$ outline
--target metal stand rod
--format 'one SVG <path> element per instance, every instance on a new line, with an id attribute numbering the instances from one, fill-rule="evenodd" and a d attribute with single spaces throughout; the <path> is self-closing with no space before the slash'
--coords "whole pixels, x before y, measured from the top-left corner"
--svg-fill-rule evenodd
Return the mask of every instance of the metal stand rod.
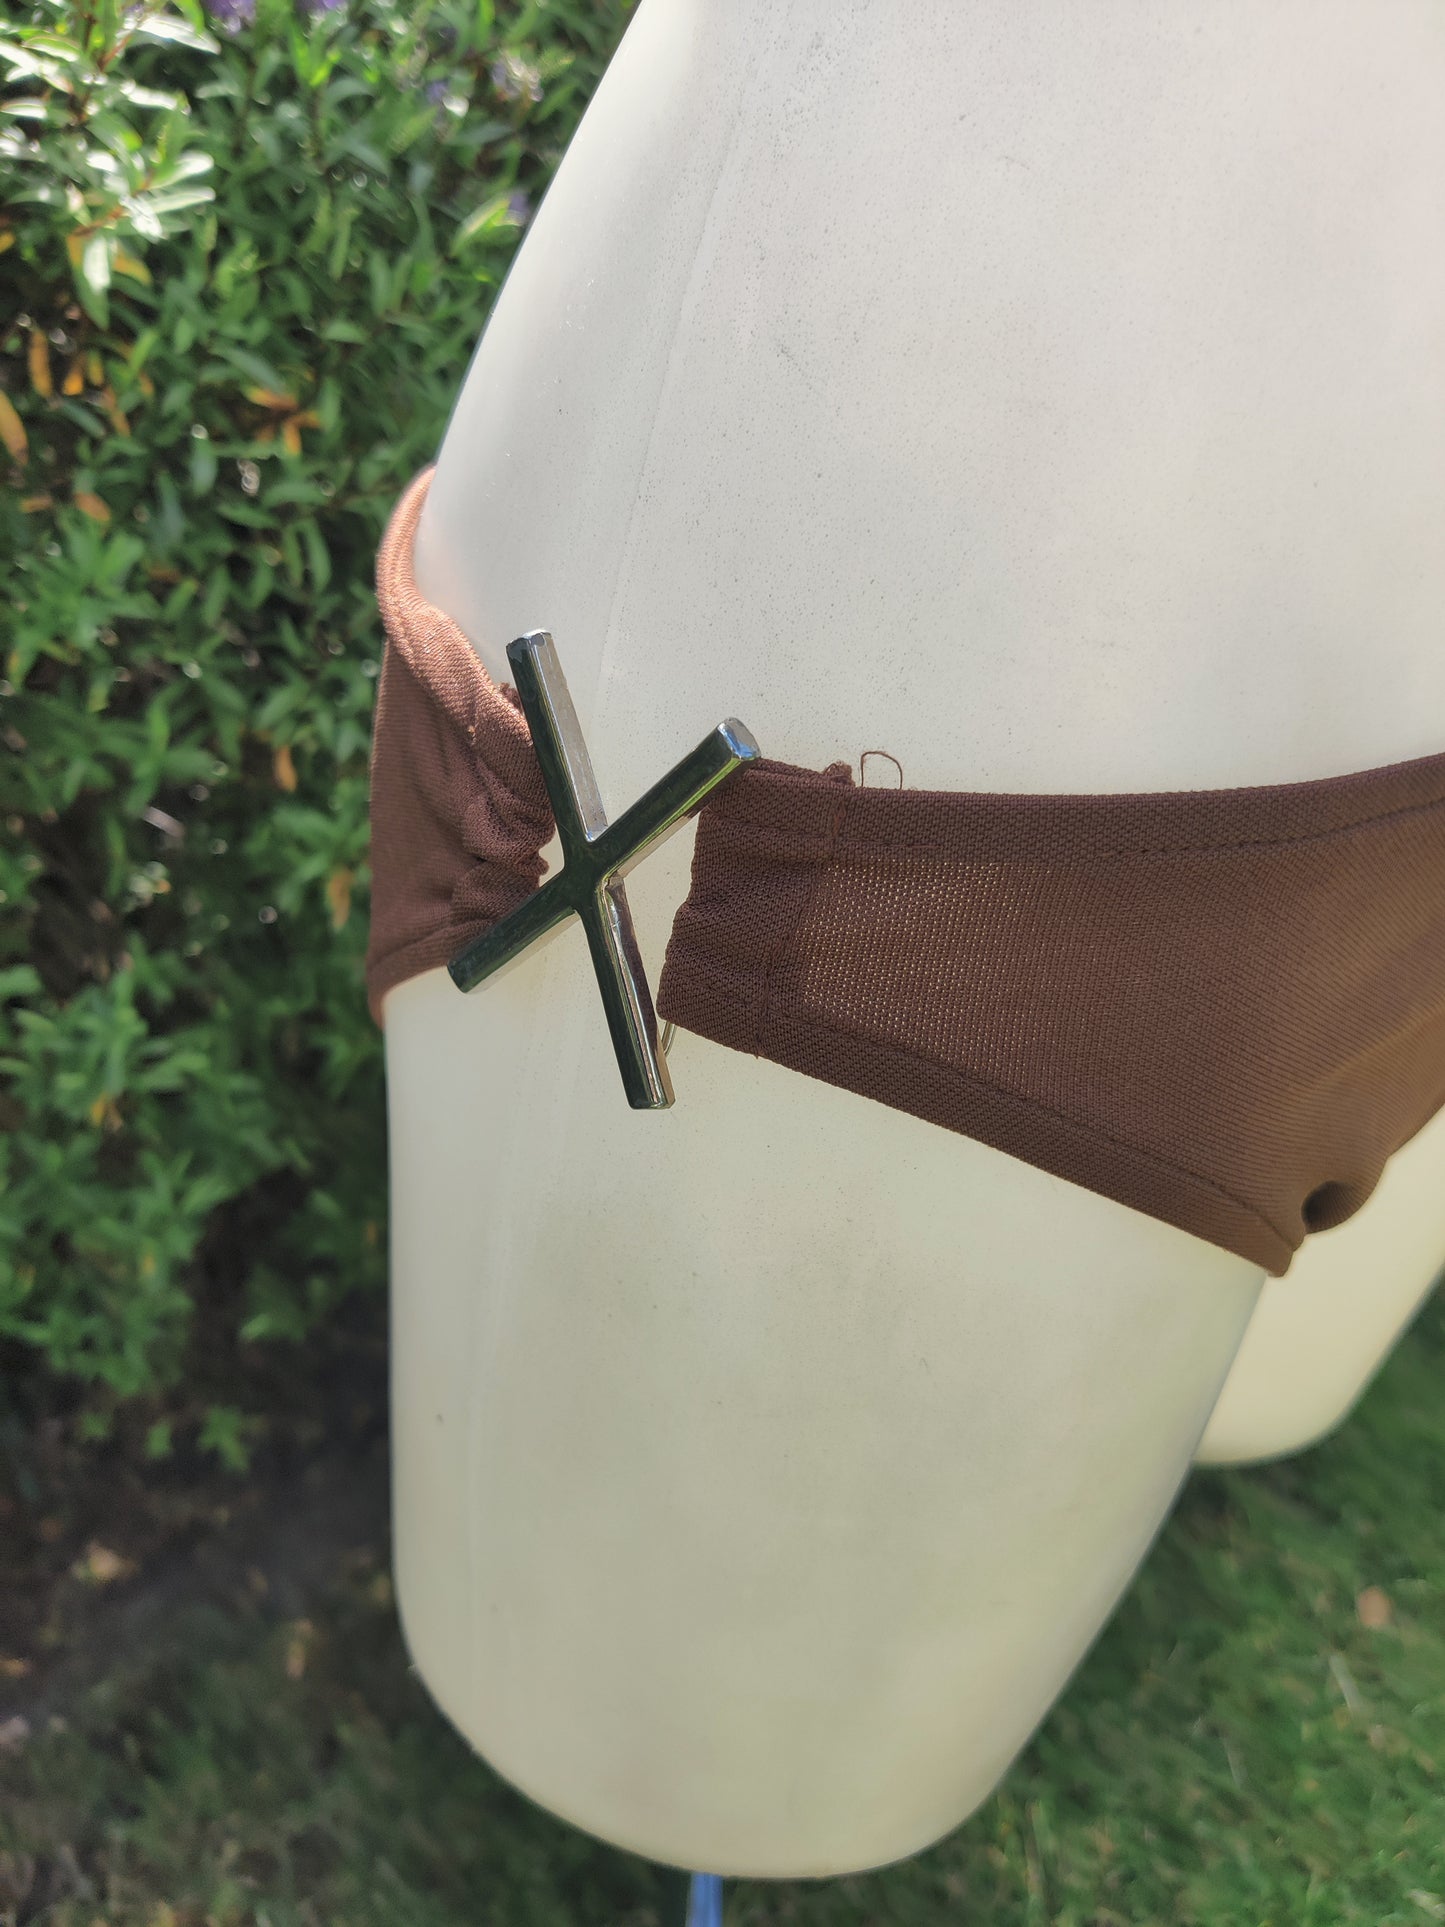
<path id="1" fill-rule="evenodd" d="M 722 1890 L 722 1879 L 718 1875 L 694 1874 L 691 1881 L 686 1927 L 723 1927 Z"/>
<path id="2" fill-rule="evenodd" d="M 662 1922 L 662 1927 L 723 1927 L 722 1880 L 718 1875 L 671 1872 L 667 1876 Z"/>

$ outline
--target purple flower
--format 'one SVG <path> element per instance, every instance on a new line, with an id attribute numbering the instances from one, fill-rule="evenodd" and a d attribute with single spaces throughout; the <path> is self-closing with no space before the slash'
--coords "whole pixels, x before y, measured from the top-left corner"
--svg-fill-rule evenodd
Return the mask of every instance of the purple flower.
<path id="1" fill-rule="evenodd" d="M 205 0 L 206 8 L 212 22 L 230 35 L 234 35 L 255 21 L 256 0 Z"/>
<path id="2" fill-rule="evenodd" d="M 517 190 L 509 196 L 507 206 L 509 218 L 518 226 L 525 225 L 532 212 L 532 202 L 530 196 L 523 190 Z"/>
<path id="3" fill-rule="evenodd" d="M 436 80 L 427 84 L 424 90 L 425 99 L 434 107 L 433 122 L 437 138 L 444 142 L 453 136 L 460 118 L 466 111 L 466 99 L 455 91 L 451 80 Z"/>

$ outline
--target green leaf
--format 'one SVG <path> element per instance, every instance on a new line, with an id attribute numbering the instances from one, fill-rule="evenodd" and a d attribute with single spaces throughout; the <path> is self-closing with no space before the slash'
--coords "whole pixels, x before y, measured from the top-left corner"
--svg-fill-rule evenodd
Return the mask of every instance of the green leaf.
<path id="1" fill-rule="evenodd" d="M 107 295 L 111 278 L 111 256 L 115 241 L 114 236 L 101 232 L 86 237 L 78 259 L 73 261 L 74 280 L 82 305 L 95 321 L 102 326 L 108 325 L 108 304 Z"/>
<path id="2" fill-rule="evenodd" d="M 218 1406 L 209 1408 L 199 1434 L 198 1443 L 202 1451 L 214 1451 L 224 1464 L 234 1471 L 244 1471 L 249 1464 L 250 1454 L 245 1435 L 247 1424 L 241 1413 L 234 1408 Z"/>
<path id="3" fill-rule="evenodd" d="M 102 110 L 92 114 L 88 121 L 88 131 L 92 138 L 99 142 L 124 163 L 129 163 L 144 145 L 140 133 L 120 114 Z"/>
<path id="4" fill-rule="evenodd" d="M 451 245 L 452 253 L 473 238 L 490 236 L 503 231 L 516 229 L 520 224 L 511 210 L 511 193 L 505 192 L 493 196 L 474 210 L 457 227 Z"/>
<path id="5" fill-rule="evenodd" d="M 349 204 L 341 210 L 338 220 L 337 230 L 328 255 L 328 271 L 333 282 L 339 280 L 346 268 L 352 230 L 356 216 L 356 210 Z M 361 339 L 369 338 L 364 331 Z"/>
<path id="6" fill-rule="evenodd" d="M 154 186 L 158 188 L 168 187 L 181 181 L 212 172 L 215 164 L 212 155 L 196 149 L 188 149 L 157 171 L 154 177 Z"/>
<path id="7" fill-rule="evenodd" d="M 183 97 L 177 94 L 143 86 L 127 78 L 122 78 L 118 83 L 118 92 L 131 104 L 139 107 L 164 110 L 172 110 L 184 106 Z"/>
<path id="8" fill-rule="evenodd" d="M 78 63 L 83 57 L 82 50 L 75 42 L 56 32 L 42 30 L 28 33 L 23 37 L 28 46 L 68 63 Z"/>
<path id="9" fill-rule="evenodd" d="M 306 546 L 309 571 L 314 591 L 319 595 L 328 585 L 331 579 L 331 560 L 329 552 L 315 521 L 307 521 L 302 526 L 302 536 Z"/>
<path id="10" fill-rule="evenodd" d="M 214 345 L 217 356 L 250 381 L 275 393 L 288 393 L 287 380 L 268 359 L 234 342 L 222 340 Z"/>
<path id="11" fill-rule="evenodd" d="M 164 44 L 173 44 L 208 53 L 220 53 L 220 43 L 207 32 L 187 20 L 164 14 L 154 14 L 143 19 L 132 31 L 133 38 Z"/>
<path id="12" fill-rule="evenodd" d="M 218 470 L 218 462 L 215 450 L 209 439 L 197 439 L 192 442 L 189 466 L 190 481 L 192 493 L 196 495 L 208 495 L 215 483 Z"/>
<path id="13" fill-rule="evenodd" d="M 205 15 L 201 0 L 172 0 L 182 16 L 199 31 L 205 31 Z"/>
<path id="14" fill-rule="evenodd" d="M 115 248 L 115 238 L 107 232 L 99 232 L 88 237 L 84 245 L 80 265 L 82 274 L 88 286 L 98 293 L 110 288 L 112 259 Z"/>
<path id="15" fill-rule="evenodd" d="M 161 217 L 214 201 L 215 190 L 207 185 L 196 186 L 149 190 L 130 201 L 127 206 L 137 211 L 145 211 Z"/>
<path id="16" fill-rule="evenodd" d="M 43 990 L 42 982 L 37 971 L 29 964 L 19 964 L 5 968 L 0 968 L 0 1002 L 23 996 L 35 996 Z"/>
<path id="17" fill-rule="evenodd" d="M 16 75 L 36 78 L 66 93 L 73 91 L 71 76 L 64 61 L 42 58 L 24 48 L 0 39 L 0 60 L 5 60 L 14 68 Z"/>

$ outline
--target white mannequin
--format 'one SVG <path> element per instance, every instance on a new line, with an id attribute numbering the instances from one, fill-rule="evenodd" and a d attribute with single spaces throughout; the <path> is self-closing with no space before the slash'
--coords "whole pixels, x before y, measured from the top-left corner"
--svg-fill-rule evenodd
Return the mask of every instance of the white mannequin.
<path id="1" fill-rule="evenodd" d="M 1267 1282 L 1196 1456 L 1200 1463 L 1238 1463 L 1279 1456 L 1313 1443 L 1339 1426 L 1438 1281 L 1445 1249 L 1445 1113 L 1440 1113 L 1393 1157 L 1368 1203 L 1347 1222 L 1307 1240 L 1285 1277 Z"/>
<path id="2" fill-rule="evenodd" d="M 616 814 L 725 715 L 740 716 L 770 756 L 815 767 L 880 746 L 900 758 L 909 787 L 1105 792 L 1285 781 L 1354 770 L 1445 748 L 1443 256 L 1445 41 L 1435 0 L 1274 0 L 1142 9 L 1100 0 L 643 0 L 498 299 L 447 434 L 416 546 L 419 587 L 457 618 L 499 680 L 512 636 L 553 632 L 609 810 Z M 466 998 L 437 970 L 399 985 L 385 1001 L 392 1159 L 397 1573 L 410 1651 L 441 1707 L 500 1771 L 551 1810 L 626 1849 L 727 1875 L 832 1875 L 898 1859 L 940 1837 L 988 1793 L 1090 1643 L 1149 1544 L 1191 1459 L 1257 1298 L 1261 1271 L 1226 1252 L 949 1131 L 682 1032 L 672 1048 L 673 1111 L 627 1110 L 581 932 L 568 929 Z M 690 827 L 632 873 L 627 888 L 653 985 L 691 857 Z"/>

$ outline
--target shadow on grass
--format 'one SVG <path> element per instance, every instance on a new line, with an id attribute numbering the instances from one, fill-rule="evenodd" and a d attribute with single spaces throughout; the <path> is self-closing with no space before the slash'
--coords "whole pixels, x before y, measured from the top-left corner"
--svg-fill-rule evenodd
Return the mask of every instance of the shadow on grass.
<path id="1" fill-rule="evenodd" d="M 1398 1924 L 1445 1920 L 1445 1304 L 1434 1301 L 1342 1432 L 1305 1457 L 1252 1471 L 1197 1473 L 1119 1612 L 998 1794 L 944 1842 L 898 1867 L 828 1882 L 730 1882 L 727 1927 L 892 1922 L 1071 1927 Z M 261 1596 L 181 1604 L 71 1704 L 59 1729 L 40 1717 L 30 1738 L 0 1762 L 0 1922 L 55 1927 L 398 1927 L 645 1927 L 661 1918 L 662 1870 L 597 1843 L 531 1805 L 475 1758 L 435 1711 L 404 1659 L 382 1562 L 363 1558 L 300 1619 L 279 1620 Z M 1385 1595 L 1387 1609 L 1357 1610 L 1365 1587 Z"/>

